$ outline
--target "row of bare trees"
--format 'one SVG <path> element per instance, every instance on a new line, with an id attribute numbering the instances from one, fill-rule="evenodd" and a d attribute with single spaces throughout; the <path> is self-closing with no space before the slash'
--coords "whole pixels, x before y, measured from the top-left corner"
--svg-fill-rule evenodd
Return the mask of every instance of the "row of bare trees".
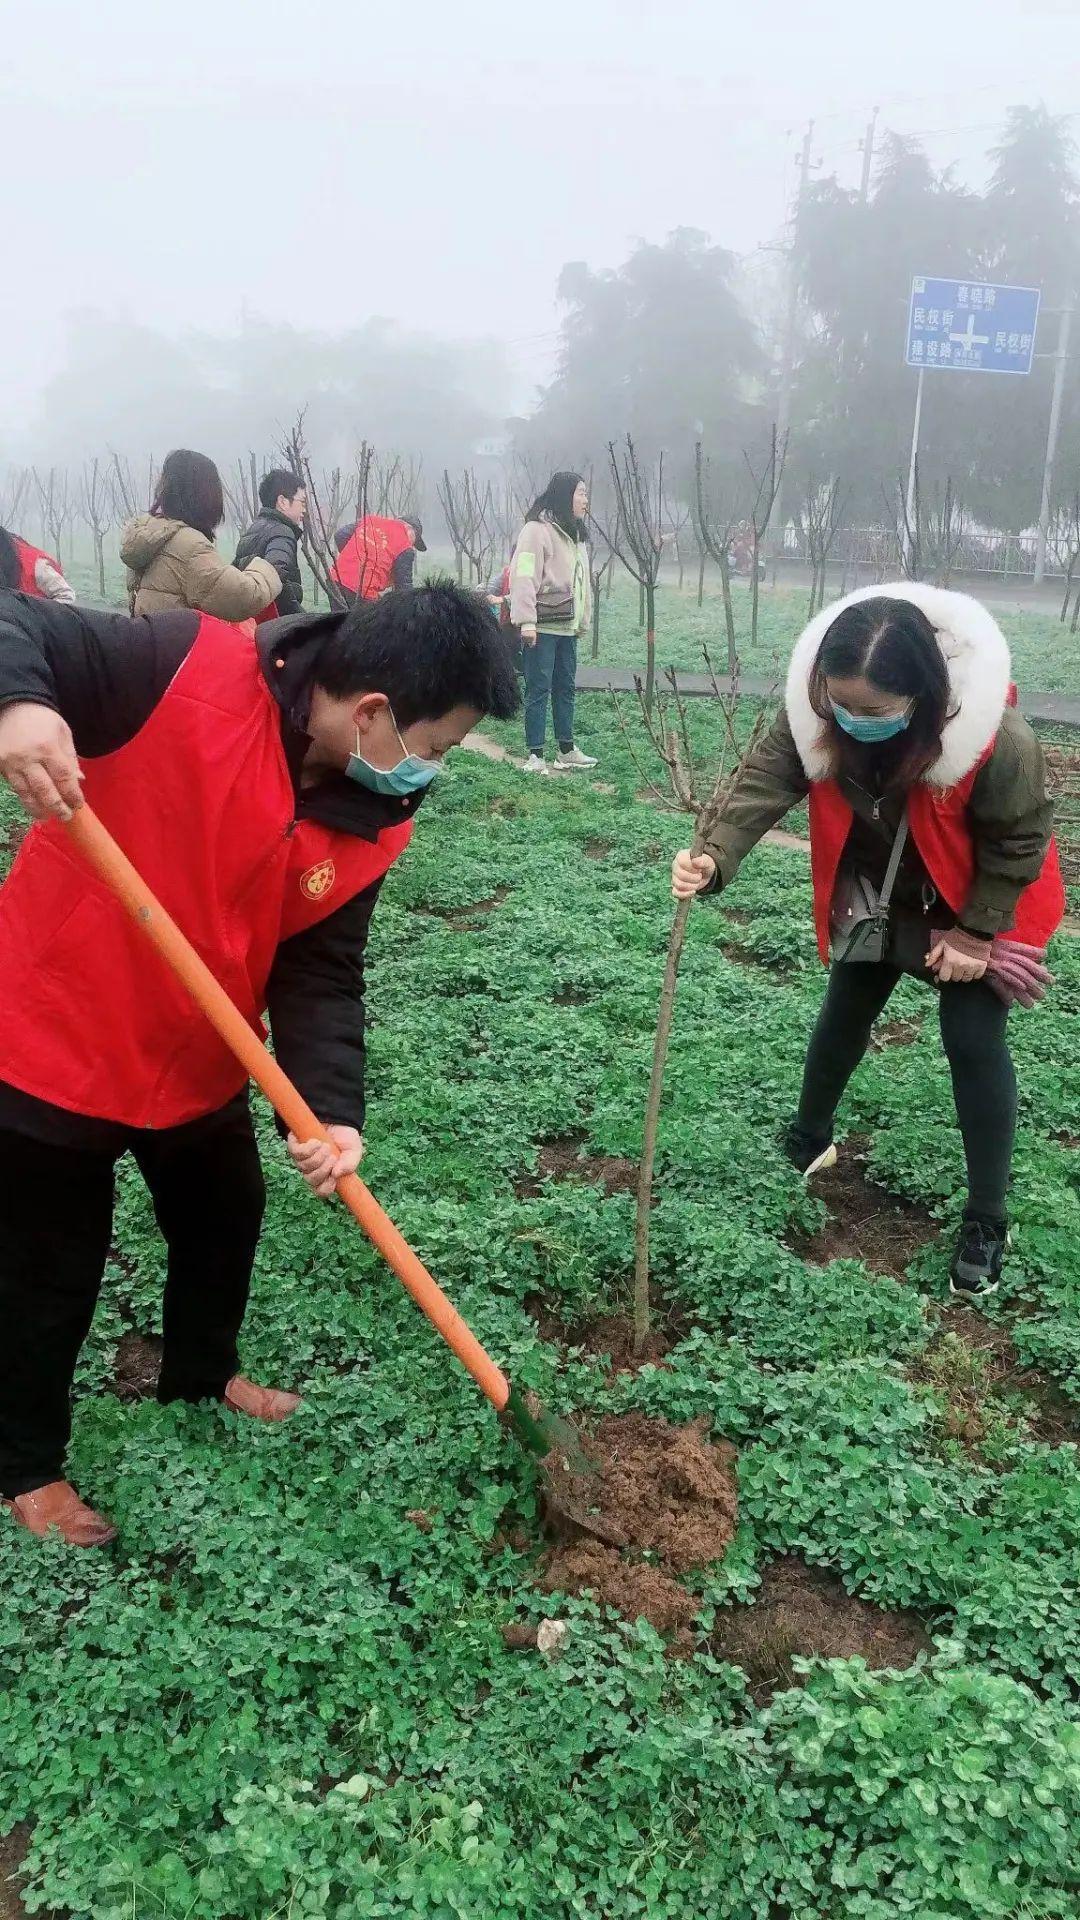
<path id="1" fill-rule="evenodd" d="M 647 695 L 652 700 L 656 678 L 656 590 L 664 562 L 676 564 L 681 587 L 692 538 L 698 555 L 697 602 L 702 603 L 706 563 L 719 566 L 724 602 L 729 669 L 735 659 L 735 623 L 731 592 L 730 543 L 739 528 L 747 529 L 752 552 L 751 645 L 756 641 L 760 555 L 776 502 L 784 455 L 775 434 L 763 461 L 744 455 L 743 472 L 735 481 L 697 455 L 694 499 L 669 486 L 666 458 L 646 462 L 631 437 L 609 444 L 605 466 L 586 475 L 592 501 L 589 555 L 593 605 L 592 655 L 599 656 L 601 606 L 620 565 L 638 585 Z M 259 474 L 277 459 L 301 476 L 309 499 L 301 545 L 316 588 L 333 606 L 343 598 L 334 578 L 337 528 L 368 515 L 418 513 L 423 475 L 419 463 L 397 453 L 383 454 L 361 441 L 352 466 L 316 470 L 310 457 L 302 413 L 268 459 L 250 451 L 222 473 L 228 521 L 239 530 L 257 514 Z M 89 459 L 76 477 L 65 468 L 25 469 L 12 473 L 0 498 L 0 523 L 18 527 L 31 511 L 62 566 L 70 553 L 73 525 L 80 520 L 89 532 L 100 595 L 107 598 L 106 549 L 110 533 L 150 502 L 158 475 L 153 460 L 140 469 L 111 449 L 107 456 Z M 445 470 L 435 486 L 460 580 L 483 585 L 508 559 L 531 503 L 542 491 L 547 474 L 517 455 L 495 477 Z"/>
<path id="2" fill-rule="evenodd" d="M 592 657 L 598 659 L 603 600 L 619 567 L 636 582 L 646 684 L 651 696 L 656 681 L 657 586 L 665 569 L 676 569 L 679 590 L 684 588 L 688 563 L 696 562 L 697 604 L 702 606 L 707 567 L 718 571 L 730 671 L 737 647 L 732 578 L 737 564 L 750 578 L 750 645 L 757 639 L 758 595 L 769 531 L 775 519 L 785 453 L 774 432 L 769 443 L 733 458 L 696 447 L 691 464 L 677 468 L 666 454 L 647 460 L 631 437 L 610 444 L 600 468 L 586 473 L 591 499 Z M 917 577 L 945 587 L 970 558 L 971 520 L 952 476 L 927 483 L 917 462 L 910 491 L 901 476 L 882 492 L 875 527 L 851 524 L 851 490 L 837 474 L 804 474 L 796 500 L 788 493 L 784 530 L 809 572 L 808 616 L 823 605 L 830 585 L 842 592 L 861 578 Z M 251 449 L 222 472 L 228 522 L 239 531 L 257 514 L 259 474 L 279 460 L 301 471 L 312 507 L 303 549 L 319 592 L 334 600 L 335 529 L 370 513 L 396 517 L 421 511 L 424 477 L 420 461 L 361 442 L 351 465 L 314 469 L 306 447 L 301 416 L 276 450 L 261 459 Z M 91 548 L 99 593 L 106 598 L 109 536 L 152 499 L 158 472 L 153 458 L 136 465 L 112 449 L 74 468 L 25 466 L 0 475 L 0 525 L 37 533 L 64 566 L 78 541 Z M 499 572 L 509 557 L 530 504 L 543 489 L 548 469 L 517 453 L 491 470 L 443 470 L 434 487 L 459 580 L 481 585 Z M 1050 521 L 1048 547 L 1064 581 L 1059 617 L 1080 629 L 1080 483 L 1061 491 Z"/>
<path id="3" fill-rule="evenodd" d="M 99 455 L 85 461 L 78 472 L 61 466 L 12 468 L 0 484 L 0 525 L 17 531 L 31 519 L 62 567 L 70 555 L 76 524 L 84 524 L 91 539 L 101 595 L 105 595 L 105 542 L 111 529 L 147 503 L 129 463 L 112 451 L 102 459 Z M 147 478 L 151 493 L 156 475 L 151 462 Z"/>

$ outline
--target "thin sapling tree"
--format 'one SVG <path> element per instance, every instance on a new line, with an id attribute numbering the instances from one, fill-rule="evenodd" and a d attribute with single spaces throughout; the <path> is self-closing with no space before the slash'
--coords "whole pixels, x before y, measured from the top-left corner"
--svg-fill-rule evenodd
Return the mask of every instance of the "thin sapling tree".
<path id="1" fill-rule="evenodd" d="M 612 501 L 611 511 L 601 526 L 609 546 L 638 584 L 643 606 L 646 641 L 646 667 L 644 698 L 651 704 L 655 692 L 656 610 L 656 587 L 664 546 L 664 465 L 662 453 L 651 472 L 641 460 L 629 433 L 621 450 L 612 441 L 608 448 Z"/>
<path id="2" fill-rule="evenodd" d="M 31 469 L 35 489 L 37 494 L 42 526 L 45 537 L 59 565 L 63 567 L 67 531 L 74 513 L 74 506 L 68 469 L 51 466 L 42 474 L 35 468 Z"/>
<path id="3" fill-rule="evenodd" d="M 706 555 L 712 558 L 719 571 L 725 622 L 728 676 L 733 679 L 737 672 L 737 647 L 731 583 L 730 549 L 734 533 L 744 516 L 744 506 L 732 491 L 717 484 L 710 461 L 704 457 L 702 442 L 695 444 L 695 477 L 694 516 L 700 556 L 699 577 L 699 606 Z"/>
<path id="4" fill-rule="evenodd" d="M 946 476 L 943 488 L 939 485 L 928 491 L 924 485 L 917 455 L 913 464 L 911 499 L 902 483 L 897 488 L 901 561 L 905 577 L 913 580 L 930 579 L 938 586 L 948 587 L 957 560 L 964 533 L 965 511 L 955 492 L 951 476 Z"/>
<path id="5" fill-rule="evenodd" d="M 108 470 L 96 456 L 84 464 L 80 480 L 79 499 L 81 515 L 91 533 L 100 597 L 104 601 L 107 596 L 104 547 L 106 535 L 112 523 L 112 492 Z"/>
<path id="6" fill-rule="evenodd" d="M 20 524 L 31 481 L 30 469 L 23 467 L 11 466 L 7 470 L 0 491 L 0 525 L 13 532 Z"/>
<path id="7" fill-rule="evenodd" d="M 834 476 L 823 482 L 811 475 L 806 482 L 800 513 L 811 573 L 811 584 L 807 618 L 811 618 L 824 605 L 829 558 L 844 521 L 849 495 L 841 487 L 838 477 Z"/>
<path id="8" fill-rule="evenodd" d="M 751 500 L 749 516 L 752 539 L 751 566 L 751 610 L 750 639 L 751 653 L 756 650 L 758 632 L 760 580 L 763 553 L 782 485 L 787 451 L 787 437 L 779 435 L 775 421 L 771 428 L 768 450 L 759 467 L 746 452 L 744 458 L 751 484 Z"/>
<path id="9" fill-rule="evenodd" d="M 684 587 L 685 567 L 685 534 L 692 515 L 691 502 L 668 498 L 664 504 L 664 515 L 666 526 L 666 541 L 672 552 L 677 568 L 677 590 L 681 593 Z"/>
<path id="10" fill-rule="evenodd" d="M 686 707 L 674 669 L 665 674 L 668 692 L 649 699 L 639 678 L 636 683 L 640 710 L 648 741 L 663 767 L 672 806 L 693 819 L 692 853 L 702 853 L 724 816 L 740 772 L 757 745 L 769 721 L 769 703 L 758 706 L 744 747 L 739 747 L 736 729 L 739 688 L 737 672 L 722 686 L 706 649 L 705 660 L 716 706 L 723 722 L 719 757 L 711 772 L 704 772 L 696 762 Z M 633 1294 L 633 1334 L 635 1355 L 643 1354 L 651 1331 L 650 1240 L 652 1199 L 659 1123 L 679 972 L 692 899 L 676 903 L 670 930 L 655 1031 L 637 1184 Z M 667 798 L 654 780 L 646 783 L 661 799 Z M 624 737 L 631 737 L 623 721 Z"/>
<path id="11" fill-rule="evenodd" d="M 1049 523 L 1049 540 L 1052 552 L 1064 575 L 1064 592 L 1059 617 L 1063 624 L 1067 619 L 1077 565 L 1080 560 L 1080 486 L 1076 486 L 1069 495 L 1061 499 Z M 1077 597 L 1080 604 L 1080 590 Z"/>
<path id="12" fill-rule="evenodd" d="M 462 583 L 468 568 L 468 580 L 481 584 L 490 576 L 493 555 L 498 539 L 498 524 L 490 481 L 482 486 L 471 469 L 464 469 L 458 481 L 452 480 L 449 470 L 444 469 L 443 478 L 436 488 L 454 551 L 458 581 Z"/>
<path id="13" fill-rule="evenodd" d="M 285 465 L 303 481 L 308 509 L 300 529 L 299 542 L 312 575 L 325 594 L 331 609 L 343 610 L 347 604 L 345 595 L 332 575 L 337 556 L 334 518 L 315 479 L 306 445 L 303 412 L 297 417 L 283 444 L 282 451 Z"/>

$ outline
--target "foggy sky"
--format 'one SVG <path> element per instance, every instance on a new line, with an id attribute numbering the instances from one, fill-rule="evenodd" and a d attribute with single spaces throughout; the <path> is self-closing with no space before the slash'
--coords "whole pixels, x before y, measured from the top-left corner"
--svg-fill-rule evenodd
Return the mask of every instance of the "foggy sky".
<path id="1" fill-rule="evenodd" d="M 553 284 L 565 260 L 616 266 L 638 236 L 657 241 L 677 225 L 697 226 L 742 253 L 780 234 L 804 121 L 815 116 L 814 158 L 850 185 L 859 179 L 858 139 L 874 105 L 898 131 L 927 132 L 930 156 L 978 184 L 987 146 L 1011 103 L 1044 101 L 1053 112 L 1072 112 L 1080 14 L 1074 0 L 1043 6 L 1005 0 L 882 7 L 868 0 L 671 1 L 575 4 L 535 0 L 378 0 L 183 0 L 167 7 L 145 0 L 0 0 L 0 146 L 7 268 L 0 290 L 0 428 L 23 428 L 61 351 L 64 312 L 89 306 L 178 332 L 189 326 L 232 331 L 245 313 L 330 330 L 379 314 L 451 338 L 493 334 L 507 340 L 521 406 L 550 371 L 558 321 Z"/>

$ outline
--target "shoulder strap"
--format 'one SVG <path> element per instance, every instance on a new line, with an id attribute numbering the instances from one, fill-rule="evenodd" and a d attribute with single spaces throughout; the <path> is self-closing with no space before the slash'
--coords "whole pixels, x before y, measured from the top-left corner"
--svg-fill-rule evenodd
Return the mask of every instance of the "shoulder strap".
<path id="1" fill-rule="evenodd" d="M 879 907 L 883 912 L 888 909 L 908 834 L 909 826 L 908 809 L 905 805 L 892 848 L 882 888 L 879 897 Z"/>

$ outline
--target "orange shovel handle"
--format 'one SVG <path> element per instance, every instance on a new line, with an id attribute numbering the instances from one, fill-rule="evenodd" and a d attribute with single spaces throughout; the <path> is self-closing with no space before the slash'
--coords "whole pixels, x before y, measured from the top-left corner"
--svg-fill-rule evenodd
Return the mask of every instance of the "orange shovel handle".
<path id="1" fill-rule="evenodd" d="M 326 1130 L 146 884 L 92 809 L 84 802 L 66 825 L 70 838 L 176 974 L 204 1014 L 298 1140 L 320 1139 L 335 1145 Z M 503 1411 L 510 1393 L 510 1384 L 357 1174 L 341 1177 L 335 1192 L 497 1411 Z"/>

